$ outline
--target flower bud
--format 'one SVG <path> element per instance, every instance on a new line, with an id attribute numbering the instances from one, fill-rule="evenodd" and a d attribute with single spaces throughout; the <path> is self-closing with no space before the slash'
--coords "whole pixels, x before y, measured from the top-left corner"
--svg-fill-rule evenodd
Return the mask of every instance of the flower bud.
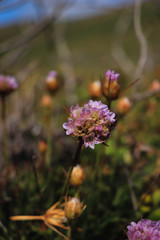
<path id="1" fill-rule="evenodd" d="M 46 79 L 46 82 L 45 80 L 47 90 L 52 91 L 50 92 L 54 92 L 60 87 L 60 83 L 57 76 L 58 76 L 57 72 L 55 71 L 50 71 Z"/>
<path id="2" fill-rule="evenodd" d="M 101 83 L 99 80 L 97 81 L 92 82 L 89 86 L 89 95 L 93 98 L 97 98 L 101 97 L 102 93 L 101 88 Z"/>
<path id="3" fill-rule="evenodd" d="M 122 97 L 124 98 L 119 99 L 117 103 L 117 109 L 120 114 L 124 114 L 128 112 L 130 110 L 131 106 L 132 105 L 130 101 L 127 97 Z"/>
<path id="4" fill-rule="evenodd" d="M 120 91 L 120 87 L 118 81 L 118 79 L 120 75 L 119 73 L 116 73 L 113 71 L 108 70 L 105 75 L 106 75 L 103 86 L 103 92 L 104 96 L 112 100 L 114 100 L 118 98 Z"/>
<path id="5" fill-rule="evenodd" d="M 83 205 L 78 198 L 68 198 L 70 199 L 66 202 L 65 207 L 65 216 L 68 220 L 72 220 L 80 216 L 85 208 L 87 207 Z"/>
<path id="6" fill-rule="evenodd" d="M 79 165 L 78 165 L 74 167 L 71 174 L 70 183 L 74 186 L 80 186 L 84 181 L 85 177 L 83 168 Z"/>
<path id="7" fill-rule="evenodd" d="M 160 82 L 158 80 L 154 80 L 150 86 L 150 90 L 157 91 L 155 90 L 160 90 Z"/>
<path id="8" fill-rule="evenodd" d="M 38 145 L 39 152 L 42 154 L 46 153 L 47 149 L 47 145 L 46 142 L 42 141 L 44 140 L 39 140 Z"/>
<path id="9" fill-rule="evenodd" d="M 44 95 L 41 100 L 41 105 L 44 107 L 48 108 L 49 106 L 49 108 L 52 107 L 53 103 L 52 105 L 52 98 L 48 95 Z"/>
<path id="10" fill-rule="evenodd" d="M 9 94 L 18 88 L 18 84 L 15 78 L 11 76 L 8 76 L 0 75 L 0 94 L 4 95 L 8 95 Z"/>

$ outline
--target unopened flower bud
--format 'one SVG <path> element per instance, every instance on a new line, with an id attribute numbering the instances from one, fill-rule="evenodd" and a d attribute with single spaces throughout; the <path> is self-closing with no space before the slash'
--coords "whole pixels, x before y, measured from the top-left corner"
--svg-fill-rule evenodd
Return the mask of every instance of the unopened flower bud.
<path id="1" fill-rule="evenodd" d="M 9 94 L 18 88 L 18 84 L 15 78 L 11 76 L 8 76 L 0 75 L 0 94 L 4 95 L 8 95 Z"/>
<path id="2" fill-rule="evenodd" d="M 120 91 L 120 87 L 118 81 L 118 79 L 120 75 L 119 73 L 116 73 L 113 71 L 108 70 L 105 75 L 106 75 L 103 86 L 103 92 L 104 96 L 112 100 L 114 100 L 118 98 Z"/>
<path id="3" fill-rule="evenodd" d="M 80 186 L 84 181 L 85 177 L 83 168 L 79 165 L 78 165 L 74 167 L 71 174 L 70 183 L 74 186 Z"/>
<path id="4" fill-rule="evenodd" d="M 157 91 L 155 90 L 160 90 L 160 82 L 158 80 L 154 80 L 150 86 L 150 90 Z"/>
<path id="5" fill-rule="evenodd" d="M 117 109 L 120 114 L 124 114 L 128 112 L 130 110 L 131 106 L 132 105 L 130 101 L 127 97 L 122 97 L 124 98 L 119 99 L 117 103 Z"/>
<path id="6" fill-rule="evenodd" d="M 59 88 L 60 84 L 60 83 L 58 79 L 58 75 L 56 71 L 50 71 L 46 79 L 46 82 L 45 80 L 47 90 L 52 91 L 50 92 L 54 92 Z"/>
<path id="7" fill-rule="evenodd" d="M 101 83 L 99 80 L 97 81 L 92 82 L 89 86 L 89 95 L 93 98 L 97 98 L 101 97 L 102 93 L 101 88 Z"/>
<path id="8" fill-rule="evenodd" d="M 52 102 L 52 98 L 48 95 L 44 95 L 41 100 L 41 102 L 42 106 L 47 108 L 48 106 L 49 108 L 52 107 L 53 103 Z"/>
<path id="9" fill-rule="evenodd" d="M 47 149 L 47 145 L 46 142 L 42 141 L 44 140 L 39 140 L 38 145 L 39 152 L 42 154 L 46 153 Z"/>
<path id="10" fill-rule="evenodd" d="M 70 220 L 72 220 L 80 216 L 85 208 L 87 207 L 83 205 L 78 198 L 71 198 L 66 202 L 65 207 L 65 217 Z"/>

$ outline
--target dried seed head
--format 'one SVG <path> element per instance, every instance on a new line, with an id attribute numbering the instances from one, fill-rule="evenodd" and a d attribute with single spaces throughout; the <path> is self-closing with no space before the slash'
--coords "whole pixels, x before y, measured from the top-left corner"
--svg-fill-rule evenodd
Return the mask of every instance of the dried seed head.
<path id="1" fill-rule="evenodd" d="M 66 202 L 65 207 L 65 215 L 68 220 L 71 220 L 76 218 L 80 216 L 85 208 L 87 207 L 83 205 L 78 198 L 68 198 L 70 199 Z"/>
<path id="2" fill-rule="evenodd" d="M 83 168 L 79 165 L 78 165 L 74 167 L 71 174 L 70 183 L 74 186 L 80 186 L 84 181 L 85 177 Z"/>
<path id="3" fill-rule="evenodd" d="M 69 238 L 67 237 L 57 229 L 55 228 L 57 227 L 68 230 L 70 228 L 66 226 L 63 224 L 67 222 L 67 218 L 65 216 L 65 211 L 61 208 L 56 208 L 59 204 L 59 202 L 58 202 L 53 205 L 53 206 L 48 209 L 44 215 L 38 216 L 14 216 L 10 217 L 10 220 L 14 221 L 18 221 L 35 220 L 40 220 L 44 221 L 45 224 L 67 240 L 69 240 Z M 60 207 L 62 206 L 61 204 Z"/>
<path id="4" fill-rule="evenodd" d="M 117 109 L 120 114 L 124 114 L 128 112 L 130 109 L 132 105 L 131 101 L 126 97 L 122 97 L 124 98 L 119 99 L 117 103 Z"/>
<path id="5" fill-rule="evenodd" d="M 93 82 L 89 85 L 89 95 L 93 98 L 97 98 L 101 97 L 102 93 L 101 88 L 101 82 L 98 80 Z"/>

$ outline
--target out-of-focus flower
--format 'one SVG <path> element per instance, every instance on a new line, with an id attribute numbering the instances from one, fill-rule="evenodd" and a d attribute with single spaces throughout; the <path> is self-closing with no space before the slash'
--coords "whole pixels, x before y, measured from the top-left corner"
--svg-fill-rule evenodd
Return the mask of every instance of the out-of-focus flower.
<path id="1" fill-rule="evenodd" d="M 0 75 L 0 94 L 5 95 L 9 94 L 18 88 L 18 84 L 16 80 L 13 76 L 10 76 Z"/>
<path id="2" fill-rule="evenodd" d="M 103 86 L 103 92 L 104 96 L 112 100 L 117 99 L 119 95 L 120 89 L 119 82 L 118 84 L 118 79 L 120 75 L 119 73 L 115 73 L 115 71 L 113 71 L 107 70 L 105 74 L 105 78 Z"/>
<path id="3" fill-rule="evenodd" d="M 84 207 L 83 203 L 81 203 L 79 199 L 74 197 L 73 198 L 69 198 L 69 199 L 65 204 L 65 217 L 70 220 L 72 220 L 80 216 L 86 207 L 86 204 Z"/>
<path id="4" fill-rule="evenodd" d="M 10 217 L 10 220 L 14 221 L 18 221 L 35 220 L 40 220 L 44 221 L 45 224 L 51 228 L 56 232 L 67 240 L 70 240 L 67 237 L 58 230 L 57 231 L 56 227 L 59 227 L 63 229 L 67 229 L 68 230 L 69 228 L 65 226 L 64 225 L 63 223 L 67 222 L 67 218 L 65 217 L 65 213 L 63 209 L 59 208 L 58 209 L 56 208 L 59 204 L 59 202 L 57 202 L 50 208 L 46 211 L 45 215 L 39 216 L 14 216 Z"/>
<path id="5" fill-rule="evenodd" d="M 131 222 L 131 223 L 127 228 L 128 230 L 127 235 L 129 240 L 159 240 L 160 238 L 160 221 L 152 221 L 147 219 L 143 219 L 138 222 L 139 223 Z"/>
<path id="6" fill-rule="evenodd" d="M 117 109 L 120 114 L 124 114 L 128 112 L 130 109 L 132 105 L 131 101 L 126 97 L 122 97 L 124 98 L 118 99 L 117 105 Z"/>
<path id="7" fill-rule="evenodd" d="M 160 82 L 158 80 L 154 80 L 150 86 L 150 90 L 157 91 L 155 90 L 160 90 Z"/>
<path id="8" fill-rule="evenodd" d="M 115 71 L 113 71 L 107 70 L 105 74 L 107 79 L 109 80 L 109 78 L 111 82 L 116 81 L 118 81 L 118 79 L 120 75 L 119 73 L 115 73 Z"/>
<path id="9" fill-rule="evenodd" d="M 66 130 L 66 134 L 74 136 L 83 140 L 84 144 L 85 147 L 89 147 L 93 149 L 94 149 L 96 143 L 97 144 L 104 143 L 109 137 L 111 133 L 111 131 L 115 125 L 115 113 L 111 112 L 108 108 L 108 106 L 104 104 L 103 105 L 101 101 L 95 101 L 89 100 L 89 102 L 82 107 L 79 107 L 79 105 L 75 105 L 75 107 L 72 106 L 70 109 L 70 114 L 68 119 L 68 123 L 64 123 L 62 127 Z"/>
<path id="10" fill-rule="evenodd" d="M 41 105 L 44 107 L 48 108 L 49 106 L 49 108 L 52 107 L 53 103 L 52 98 L 48 95 L 44 95 L 41 100 Z"/>
<path id="11" fill-rule="evenodd" d="M 50 71 L 48 74 L 47 78 L 46 76 L 46 82 L 45 80 L 47 90 L 52 91 L 50 92 L 54 92 L 60 87 L 60 83 L 58 77 L 58 73 L 55 71 Z"/>
<path id="12" fill-rule="evenodd" d="M 80 186 L 84 181 L 85 177 L 83 168 L 79 165 L 78 165 L 74 167 L 73 168 L 70 179 L 70 183 L 74 186 Z"/>
<path id="13" fill-rule="evenodd" d="M 102 94 L 101 83 L 98 79 L 97 81 L 95 81 L 91 83 L 90 82 L 89 89 L 89 95 L 93 98 L 97 98 L 101 97 Z"/>
<path id="14" fill-rule="evenodd" d="M 41 140 L 39 140 L 38 145 L 39 152 L 42 154 L 46 153 L 47 149 L 47 145 L 45 141 Z"/>

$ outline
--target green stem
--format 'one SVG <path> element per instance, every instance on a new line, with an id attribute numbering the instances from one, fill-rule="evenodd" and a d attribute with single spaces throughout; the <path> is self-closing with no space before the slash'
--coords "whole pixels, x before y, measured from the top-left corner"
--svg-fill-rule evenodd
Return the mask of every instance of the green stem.
<path id="1" fill-rule="evenodd" d="M 111 106 L 111 102 L 110 93 L 110 89 L 111 77 L 109 79 L 108 94 L 107 101 L 108 107 L 110 110 Z"/>
<path id="2" fill-rule="evenodd" d="M 111 102 L 112 102 L 110 98 L 107 99 L 108 103 L 108 107 L 110 110 L 111 106 Z"/>
<path id="3" fill-rule="evenodd" d="M 67 232 L 67 236 L 69 239 L 70 240 L 71 240 L 71 229 L 72 231 L 71 227 L 72 226 L 70 226 Z"/>
<path id="4" fill-rule="evenodd" d="M 59 205 L 60 205 L 64 196 L 66 192 L 66 190 L 68 186 L 70 179 L 73 168 L 75 166 L 78 164 L 80 154 L 83 143 L 82 139 L 80 139 L 79 142 L 78 146 L 73 159 L 72 161 L 72 165 L 71 166 L 67 177 L 64 185 L 62 193 L 60 198 Z"/>
<path id="5" fill-rule="evenodd" d="M 101 175 L 100 177 L 101 172 L 100 167 L 100 163 L 101 149 L 101 145 L 97 146 L 98 150 L 97 148 L 96 161 L 95 167 L 96 171 L 96 175 L 94 176 L 96 176 L 95 180 L 97 181 L 97 179 L 99 184 L 100 182 Z"/>
<path id="6" fill-rule="evenodd" d="M 41 195 L 41 193 L 39 184 L 37 172 L 34 160 L 35 160 L 35 156 L 34 155 L 32 159 L 31 157 L 31 162 L 34 176 L 35 177 L 36 189 L 39 195 L 40 197 Z"/>
<path id="7" fill-rule="evenodd" d="M 49 129 L 47 131 L 47 136 L 48 134 L 47 139 L 47 152 L 46 161 L 47 167 L 50 167 L 51 163 L 52 153 L 52 134 L 50 126 L 49 125 Z"/>

